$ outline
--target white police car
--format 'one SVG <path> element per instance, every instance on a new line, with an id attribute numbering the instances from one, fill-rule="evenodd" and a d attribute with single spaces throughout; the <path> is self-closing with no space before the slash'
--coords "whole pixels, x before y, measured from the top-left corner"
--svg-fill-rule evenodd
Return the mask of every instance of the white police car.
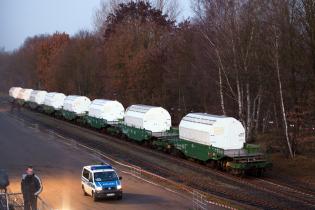
<path id="1" fill-rule="evenodd" d="M 120 200 L 122 197 L 123 191 L 122 193 L 121 177 L 119 177 L 114 169 L 109 165 L 92 165 L 90 166 L 85 166 L 82 171 L 81 182 L 82 188 L 84 195 L 88 195 L 92 196 L 94 201 L 96 201 L 100 198 L 106 198 L 114 197 Z"/>

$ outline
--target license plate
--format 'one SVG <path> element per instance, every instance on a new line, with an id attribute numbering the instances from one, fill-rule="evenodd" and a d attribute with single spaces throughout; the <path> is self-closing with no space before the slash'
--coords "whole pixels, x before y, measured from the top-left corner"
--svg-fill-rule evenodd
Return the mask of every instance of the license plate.
<path id="1" fill-rule="evenodd" d="M 116 195 L 113 193 L 107 194 L 108 197 L 111 197 Z"/>

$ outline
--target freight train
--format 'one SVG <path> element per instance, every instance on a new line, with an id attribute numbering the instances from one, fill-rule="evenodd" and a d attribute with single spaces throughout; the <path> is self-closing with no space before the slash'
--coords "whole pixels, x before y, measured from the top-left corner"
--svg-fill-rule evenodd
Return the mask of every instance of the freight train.
<path id="1" fill-rule="evenodd" d="M 12 87 L 9 91 L 10 101 L 45 113 L 54 116 L 70 121 L 86 125 L 97 130 L 104 130 L 108 133 L 113 135 L 120 136 L 150 147 L 183 157 L 236 175 L 242 175 L 248 173 L 260 176 L 273 165 L 268 160 L 265 153 L 260 152 L 259 145 L 247 144 L 245 140 L 245 130 L 241 122 L 236 119 L 231 117 L 212 115 L 205 113 L 190 113 L 183 117 L 178 127 L 172 127 L 171 117 L 168 111 L 161 107 L 142 105 L 131 105 L 125 110 L 124 106 L 118 101 L 99 99 L 91 100 L 84 96 L 71 95 L 67 96 L 62 93 L 50 92 Z"/>

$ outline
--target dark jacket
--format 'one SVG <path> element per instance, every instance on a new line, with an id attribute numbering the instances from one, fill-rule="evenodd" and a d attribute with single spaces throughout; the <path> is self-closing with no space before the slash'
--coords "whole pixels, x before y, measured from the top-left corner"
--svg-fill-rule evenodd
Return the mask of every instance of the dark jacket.
<path id="1" fill-rule="evenodd" d="M 23 194 L 24 199 L 30 199 L 34 196 L 40 195 L 39 194 L 42 190 L 42 184 L 40 179 L 37 175 L 33 174 L 34 175 L 29 175 L 23 174 L 22 177 L 21 186 L 21 190 Z"/>
<path id="2" fill-rule="evenodd" d="M 6 189 L 6 188 L 9 184 L 9 179 L 7 173 L 3 170 L 0 169 L 0 189 Z"/>

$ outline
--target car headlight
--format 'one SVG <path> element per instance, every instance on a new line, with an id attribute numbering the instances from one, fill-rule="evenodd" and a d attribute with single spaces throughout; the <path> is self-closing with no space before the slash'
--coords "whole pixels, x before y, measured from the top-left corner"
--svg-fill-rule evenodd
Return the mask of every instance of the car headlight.
<path id="1" fill-rule="evenodd" d="M 117 185 L 117 188 L 118 190 L 122 189 L 122 185 Z"/>
<path id="2" fill-rule="evenodd" d="M 95 188 L 97 191 L 101 191 L 102 189 L 102 187 L 97 187 Z"/>

